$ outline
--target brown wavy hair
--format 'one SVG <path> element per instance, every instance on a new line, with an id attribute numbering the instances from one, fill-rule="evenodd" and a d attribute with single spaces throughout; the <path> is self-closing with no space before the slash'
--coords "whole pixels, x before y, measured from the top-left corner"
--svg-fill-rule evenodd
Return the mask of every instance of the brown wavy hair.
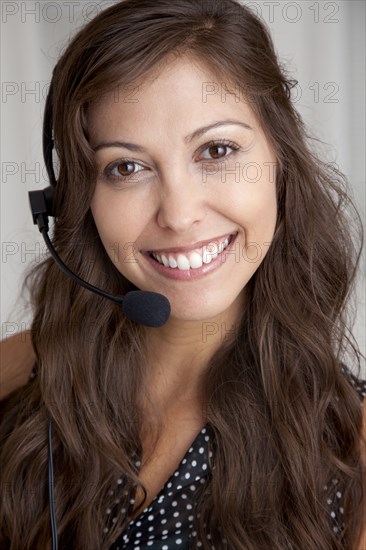
<path id="1" fill-rule="evenodd" d="M 303 121 L 293 105 L 292 90 L 296 83 L 279 63 L 268 29 L 252 11 L 234 0 L 124 0 L 106 9 L 77 33 L 60 58 L 54 72 L 53 119 L 59 172 L 55 203 L 54 244 L 65 263 L 87 281 L 118 295 L 135 287 L 116 269 L 103 247 L 89 208 L 98 174 L 88 135 L 87 111 L 102 94 L 118 86 L 128 90 L 154 71 L 156 75 L 169 58 L 185 55 L 204 66 L 216 82 L 235 87 L 238 82 L 276 153 L 278 217 L 274 237 L 267 255 L 247 285 L 248 297 L 235 338 L 225 342 L 209 363 L 205 375 L 207 420 L 214 430 L 215 449 L 211 475 L 197 502 L 195 529 L 205 548 L 301 550 L 356 548 L 365 509 L 364 486 L 365 470 L 360 451 L 362 415 L 359 397 L 340 367 L 347 353 L 352 371 L 360 373 L 361 353 L 348 327 L 348 308 L 363 245 L 362 221 L 353 203 L 346 179 L 335 165 L 324 162 L 316 155 L 317 140 L 308 135 Z M 138 393 L 148 368 L 144 329 L 125 318 L 120 308 L 75 284 L 49 257 L 30 271 L 25 280 L 34 309 L 32 341 L 37 357 L 37 375 L 28 385 L 12 393 L 4 402 L 1 426 L 1 547 L 16 550 L 45 549 L 50 543 L 47 462 L 48 417 L 52 416 L 56 506 L 60 548 L 106 550 L 126 526 L 130 498 L 139 481 L 132 453 L 142 454 L 141 431 L 144 419 Z M 345 499 L 345 529 L 336 535 L 331 528 L 325 488 L 335 476 L 340 480 Z M 106 524 L 106 509 L 112 505 L 110 491 L 123 473 L 117 522 Z"/>

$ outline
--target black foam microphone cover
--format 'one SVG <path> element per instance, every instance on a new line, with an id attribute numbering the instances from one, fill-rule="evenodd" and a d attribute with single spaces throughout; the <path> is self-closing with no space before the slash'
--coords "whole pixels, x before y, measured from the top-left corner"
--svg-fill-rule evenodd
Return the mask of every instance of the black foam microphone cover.
<path id="1" fill-rule="evenodd" d="M 131 320 L 143 325 L 153 327 L 160 327 L 166 323 L 170 315 L 170 304 L 168 299 L 164 296 L 158 293 L 138 290 L 139 291 L 129 291 L 123 298 L 122 309 L 126 316 Z"/>

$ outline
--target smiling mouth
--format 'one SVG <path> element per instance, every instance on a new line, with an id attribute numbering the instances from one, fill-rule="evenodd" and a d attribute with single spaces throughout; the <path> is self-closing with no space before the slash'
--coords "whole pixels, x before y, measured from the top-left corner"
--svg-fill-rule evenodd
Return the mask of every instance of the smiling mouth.
<path id="1" fill-rule="evenodd" d="M 183 271 L 198 269 L 204 264 L 209 264 L 221 254 L 229 245 L 238 233 L 234 233 L 219 241 L 213 241 L 202 247 L 195 249 L 190 252 L 185 254 L 181 253 L 163 253 L 158 254 L 154 252 L 150 252 L 147 254 L 157 262 L 166 267 Z"/>

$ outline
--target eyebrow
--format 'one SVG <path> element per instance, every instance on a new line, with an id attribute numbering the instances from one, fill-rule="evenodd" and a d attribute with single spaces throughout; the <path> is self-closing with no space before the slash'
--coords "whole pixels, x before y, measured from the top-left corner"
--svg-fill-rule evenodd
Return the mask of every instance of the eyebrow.
<path id="1" fill-rule="evenodd" d="M 238 125 L 250 130 L 254 129 L 246 123 L 233 119 L 228 119 L 224 121 L 218 121 L 211 124 L 207 126 L 202 127 L 196 130 L 191 134 L 185 137 L 184 140 L 185 143 L 189 144 L 196 139 L 200 137 L 210 130 L 224 125 Z M 102 142 L 93 147 L 94 153 L 103 148 L 109 148 L 113 147 L 124 148 L 134 152 L 140 152 L 145 153 L 146 149 L 143 147 L 133 143 L 118 141 L 111 142 Z"/>

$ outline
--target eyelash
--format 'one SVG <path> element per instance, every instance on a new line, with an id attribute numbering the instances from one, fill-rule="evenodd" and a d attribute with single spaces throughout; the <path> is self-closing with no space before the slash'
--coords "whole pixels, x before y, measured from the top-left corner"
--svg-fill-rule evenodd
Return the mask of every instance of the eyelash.
<path id="1" fill-rule="evenodd" d="M 141 166 L 143 166 L 133 160 L 125 158 L 116 161 L 106 167 L 102 175 L 104 179 L 108 182 L 110 181 L 115 182 L 128 182 L 129 179 L 136 176 L 142 169 L 127 176 L 116 176 L 112 175 L 112 171 L 121 164 L 131 164 Z M 224 147 L 228 147 L 234 150 L 227 155 L 218 159 L 203 159 L 210 163 L 219 164 L 224 160 L 228 158 L 235 152 L 241 148 L 237 144 L 231 141 L 227 140 L 221 140 L 219 141 L 212 141 L 204 145 L 201 149 L 201 153 L 212 147 L 218 146 Z"/>

